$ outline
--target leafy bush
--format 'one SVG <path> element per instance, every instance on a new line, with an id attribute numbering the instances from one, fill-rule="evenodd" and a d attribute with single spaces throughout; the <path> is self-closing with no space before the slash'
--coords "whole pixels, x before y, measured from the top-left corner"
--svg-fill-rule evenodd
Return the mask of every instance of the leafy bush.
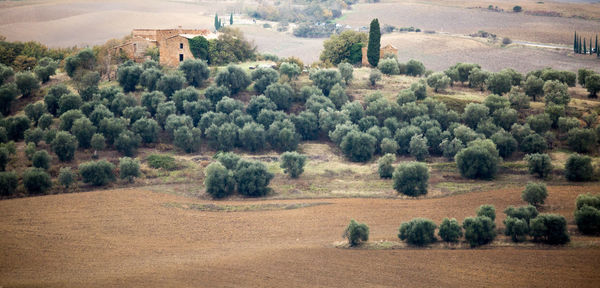
<path id="1" fill-rule="evenodd" d="M 597 141 L 597 137 L 595 131 L 591 129 L 578 128 L 574 128 L 569 130 L 567 139 L 569 147 L 576 152 L 581 153 L 591 152 L 593 149 Z"/>
<path id="2" fill-rule="evenodd" d="M 422 62 L 412 59 L 406 63 L 406 74 L 410 76 L 420 76 L 424 74 L 425 74 L 425 67 Z"/>
<path id="3" fill-rule="evenodd" d="M 96 186 L 102 186 L 107 184 L 110 182 L 115 181 L 115 176 L 114 172 L 115 166 L 111 163 L 105 160 L 100 160 L 98 161 L 92 161 L 83 163 L 79 165 L 79 173 L 81 174 L 83 182 Z"/>
<path id="4" fill-rule="evenodd" d="M 16 173 L 12 172 L 0 172 L 0 196 L 10 196 L 14 194 L 17 186 L 18 184 L 18 178 Z"/>
<path id="5" fill-rule="evenodd" d="M 591 157 L 583 155 L 576 154 L 572 154 L 567 160 L 565 166 L 565 176 L 568 181 L 590 181 L 593 176 L 593 170 L 592 161 Z"/>
<path id="6" fill-rule="evenodd" d="M 208 79 L 210 75 L 210 71 L 206 62 L 203 60 L 188 59 L 184 61 L 179 65 L 179 70 L 181 70 L 186 78 L 186 82 L 191 86 L 198 87 L 202 86 L 203 82 Z"/>
<path id="7" fill-rule="evenodd" d="M 393 58 L 389 58 L 387 59 L 383 59 L 378 63 L 377 68 L 378 69 L 384 74 L 389 75 L 396 75 L 400 73 L 397 60 Z"/>
<path id="8" fill-rule="evenodd" d="M 537 217 L 539 213 L 538 212 L 535 206 L 529 205 L 525 206 L 522 206 L 518 207 L 508 206 L 504 211 L 504 213 L 508 216 L 506 217 L 510 217 L 523 220 L 529 225 L 530 221 L 536 217 Z"/>
<path id="9" fill-rule="evenodd" d="M 547 143 L 546 139 L 542 136 L 538 134 L 530 134 L 523 139 L 520 144 L 520 150 L 528 154 L 543 153 L 547 150 Z"/>
<path id="10" fill-rule="evenodd" d="M 314 72 L 309 75 L 310 80 L 312 81 L 315 86 L 322 90 L 323 94 L 327 96 L 335 84 L 341 83 L 342 78 L 338 70 L 330 69 L 322 69 Z"/>
<path id="11" fill-rule="evenodd" d="M 422 136 L 424 135 L 416 135 L 412 137 L 411 138 L 409 145 L 409 151 L 410 155 L 414 157 L 418 161 L 424 161 L 429 155 L 428 147 L 427 143 L 428 139 L 424 137 Z"/>
<path id="12" fill-rule="evenodd" d="M 146 159 L 147 162 L 149 167 L 156 169 L 173 170 L 177 169 L 178 166 L 175 160 L 176 159 L 171 156 L 162 154 L 150 154 Z"/>
<path id="13" fill-rule="evenodd" d="M 353 66 L 349 63 L 340 63 L 338 66 L 338 71 L 339 69 L 340 74 L 346 85 L 348 85 L 353 78 Z"/>
<path id="14" fill-rule="evenodd" d="M 394 170 L 393 163 L 396 159 L 395 155 L 393 154 L 385 154 L 385 155 L 381 157 L 378 161 L 378 173 L 381 179 L 382 178 L 392 178 Z"/>
<path id="15" fill-rule="evenodd" d="M 600 209 L 600 195 L 596 194 L 597 195 L 589 194 L 580 194 L 576 199 L 576 210 L 578 210 L 587 205 L 588 206 L 593 207 L 597 209 Z"/>
<path id="16" fill-rule="evenodd" d="M 5 116 L 9 114 L 11 110 L 11 106 L 13 102 L 16 98 L 18 94 L 17 86 L 13 83 L 9 83 L 1 86 L 0 87 L 0 114 L 5 115 Z"/>
<path id="17" fill-rule="evenodd" d="M 39 168 L 30 168 L 23 173 L 23 182 L 24 186 L 28 193 L 33 194 L 42 194 L 46 192 L 52 186 L 52 182 L 50 176 L 43 169 Z"/>
<path id="18" fill-rule="evenodd" d="M 481 205 L 477 210 L 476 212 L 478 217 L 482 217 L 484 216 L 489 218 L 493 221 L 495 220 L 496 216 L 495 207 L 492 205 Z"/>
<path id="19" fill-rule="evenodd" d="M 563 216 L 555 214 L 540 214 L 535 218 L 531 220 L 530 225 L 530 235 L 533 237 L 534 241 L 537 241 L 555 245 L 568 243 L 571 240 L 567 232 L 567 224 L 566 220 Z"/>
<path id="20" fill-rule="evenodd" d="M 497 132 L 491 136 L 491 140 L 495 143 L 498 150 L 500 156 L 504 158 L 508 158 L 517 150 L 518 144 L 517 142 L 511 134 L 503 130 Z"/>
<path id="21" fill-rule="evenodd" d="M 579 230 L 584 234 L 596 234 L 600 233 L 600 210 L 594 207 L 586 205 L 582 205 L 584 206 L 574 212 L 575 220 Z"/>
<path id="22" fill-rule="evenodd" d="M 273 174 L 269 172 L 267 168 L 263 163 L 255 161 L 240 160 L 237 166 L 234 174 L 238 187 L 238 193 L 245 196 L 252 197 L 259 197 L 267 195 L 270 190 L 267 186 L 273 177 Z"/>
<path id="23" fill-rule="evenodd" d="M 230 195 L 234 192 L 235 186 L 235 182 L 233 172 L 230 171 L 218 162 L 214 162 L 209 165 L 205 168 L 205 179 L 204 184 L 206 188 L 206 192 L 214 198 L 222 198 L 226 197 Z"/>
<path id="24" fill-rule="evenodd" d="M 76 181 L 76 177 L 75 173 L 72 172 L 70 167 L 63 167 L 62 169 L 61 167 L 58 177 L 58 182 L 66 188 L 64 189 L 68 189 L 71 184 Z"/>
<path id="25" fill-rule="evenodd" d="M 408 222 L 403 222 L 399 229 L 399 233 L 398 237 L 402 240 L 406 240 L 410 244 L 418 246 L 424 246 L 436 242 L 435 232 L 436 226 L 432 220 L 421 218 L 415 218 Z"/>
<path id="26" fill-rule="evenodd" d="M 264 93 L 268 86 L 272 84 L 277 83 L 279 79 L 279 75 L 275 69 L 269 68 L 258 68 L 251 73 L 251 77 L 254 82 L 254 89 L 260 94 Z"/>
<path id="27" fill-rule="evenodd" d="M 29 72 L 20 72 L 15 74 L 15 83 L 18 89 L 24 97 L 28 97 L 32 96 L 34 92 L 40 88 L 40 84 L 38 80 L 33 73 Z"/>
<path id="28" fill-rule="evenodd" d="M 564 84 L 557 80 L 551 80 L 545 82 L 543 88 L 545 101 L 547 105 L 551 103 L 559 105 L 567 105 L 570 101 L 570 96 L 568 92 L 568 85 Z"/>
<path id="29" fill-rule="evenodd" d="M 52 159 L 51 157 L 46 150 L 39 150 L 34 153 L 32 157 L 32 161 L 33 167 L 37 168 L 41 168 L 47 170 L 50 168 L 51 161 Z"/>
<path id="30" fill-rule="evenodd" d="M 117 71 L 117 80 L 123 89 L 124 93 L 136 91 L 136 85 L 139 83 L 140 77 L 143 72 L 142 68 L 138 65 L 129 65 L 125 64 L 120 65 Z"/>
<path id="31" fill-rule="evenodd" d="M 7 165 L 10 159 L 9 158 L 9 150 L 4 147 L 0 146 L 0 171 L 5 171 Z"/>
<path id="32" fill-rule="evenodd" d="M 169 98 L 176 91 L 182 89 L 186 80 L 184 76 L 179 73 L 173 73 L 169 74 L 162 75 L 158 81 L 156 85 L 157 90 L 162 92 L 165 96 Z"/>
<path id="33" fill-rule="evenodd" d="M 101 134 L 96 133 L 92 136 L 91 141 L 91 148 L 95 150 L 101 150 L 105 149 L 106 141 L 105 142 L 105 137 Z"/>
<path id="34" fill-rule="evenodd" d="M 351 131 L 342 139 L 341 146 L 342 151 L 351 161 L 356 162 L 365 162 L 369 161 L 372 157 L 375 151 L 375 146 L 377 142 L 376 138 L 366 133 L 355 131 Z"/>
<path id="35" fill-rule="evenodd" d="M 191 130 L 188 126 L 183 126 L 175 130 L 173 144 L 177 147 L 183 150 L 187 153 L 191 153 L 197 151 L 199 148 L 201 136 L 201 131 L 197 128 L 193 128 Z"/>
<path id="36" fill-rule="evenodd" d="M 538 133 L 542 133 L 547 131 L 551 128 L 552 122 L 549 115 L 545 113 L 540 113 L 542 114 L 538 114 L 527 117 L 527 122 L 532 130 L 533 130 Z"/>
<path id="37" fill-rule="evenodd" d="M 427 84 L 434 89 L 435 92 L 442 91 L 443 91 L 449 86 L 451 82 L 450 78 L 443 73 L 441 72 L 437 72 L 432 74 L 427 78 Z"/>
<path id="38" fill-rule="evenodd" d="M 295 79 L 300 75 L 301 69 L 296 63 L 293 63 L 283 62 L 280 66 L 279 70 L 281 74 L 285 75 L 286 76 L 291 80 Z"/>
<path id="39" fill-rule="evenodd" d="M 116 150 L 126 156 L 132 157 L 136 154 L 141 142 L 141 136 L 137 135 L 132 132 L 127 130 L 119 134 L 119 136 L 115 139 L 114 144 Z"/>
<path id="40" fill-rule="evenodd" d="M 538 207 L 543 204 L 548 195 L 546 185 L 543 183 L 539 183 L 529 182 L 526 186 L 525 190 L 522 193 L 522 199 L 531 205 Z"/>
<path id="41" fill-rule="evenodd" d="M 353 247 L 353 246 L 357 246 L 364 242 L 368 241 L 369 237 L 369 227 L 363 223 L 359 223 L 354 220 L 351 220 L 350 223 L 345 230 L 343 234 L 343 237 L 348 239 L 349 245 Z"/>
<path id="42" fill-rule="evenodd" d="M 291 86 L 284 84 L 274 83 L 269 85 L 264 92 L 266 97 L 276 104 L 278 109 L 283 110 L 287 110 L 291 106 L 294 96 L 294 92 Z"/>
<path id="43" fill-rule="evenodd" d="M 375 86 L 377 82 L 381 80 L 382 79 L 382 75 L 380 71 L 377 69 L 372 69 L 369 75 L 369 82 L 371 86 Z"/>
<path id="44" fill-rule="evenodd" d="M 260 151 L 264 148 L 264 144 L 266 140 L 266 133 L 263 126 L 256 123 L 252 122 L 250 123 L 246 123 L 243 128 L 239 129 L 239 141 L 242 147 L 252 152 Z"/>
<path id="45" fill-rule="evenodd" d="M 383 138 L 380 145 L 380 150 L 382 154 L 390 154 L 394 155 L 398 152 L 399 148 L 399 147 L 398 143 L 394 140 L 390 138 Z"/>
<path id="46" fill-rule="evenodd" d="M 457 243 L 463 235 L 462 229 L 460 225 L 456 219 L 452 218 L 453 219 L 444 218 L 441 224 L 440 223 L 438 234 L 443 241 L 448 242 L 452 242 Z"/>
<path id="47" fill-rule="evenodd" d="M 488 118 L 489 114 L 489 108 L 482 104 L 474 103 L 469 103 L 465 108 L 464 112 L 462 116 L 464 121 L 466 125 L 474 129 L 476 128 L 478 123 Z"/>
<path id="48" fill-rule="evenodd" d="M 466 218 L 463 222 L 463 228 L 465 231 L 465 238 L 469 243 L 471 247 L 481 246 L 487 244 L 491 242 L 495 239 L 496 235 L 495 226 L 494 222 L 488 217 L 482 216 L 477 217 L 470 217 Z"/>
<path id="49" fill-rule="evenodd" d="M 455 155 L 463 149 L 464 149 L 464 145 L 463 145 L 462 141 L 456 138 L 450 140 L 447 138 L 441 142 L 439 146 L 442 151 L 443 156 L 450 160 L 454 159 Z"/>
<path id="50" fill-rule="evenodd" d="M 224 86 L 234 95 L 241 91 L 245 89 L 250 85 L 251 81 L 249 76 L 243 69 L 238 66 L 234 65 L 229 65 L 225 69 L 218 72 L 216 77 L 215 82 L 217 86 Z"/>
<path id="51" fill-rule="evenodd" d="M 284 169 L 284 173 L 289 174 L 291 178 L 298 178 L 300 174 L 302 174 L 304 170 L 304 166 L 307 158 L 305 155 L 300 154 L 296 152 L 286 152 L 281 155 L 281 161 L 280 168 Z"/>
<path id="52" fill-rule="evenodd" d="M 291 151 L 296 150 L 299 142 L 299 137 L 295 129 L 294 125 L 291 121 L 286 119 L 282 121 L 275 121 L 270 125 L 266 135 L 270 143 L 273 148 L 279 151 Z"/>
<path id="53" fill-rule="evenodd" d="M 497 172 L 500 159 L 498 152 L 494 143 L 490 140 L 475 140 L 470 143 L 468 147 L 456 154 L 455 159 L 458 168 L 462 176 L 473 179 L 493 179 Z"/>
<path id="54" fill-rule="evenodd" d="M 91 144 L 91 140 L 96 131 L 96 128 L 90 120 L 86 117 L 82 117 L 74 121 L 71 129 L 71 133 L 77 138 L 78 142 L 78 146 L 81 148 L 89 148 Z"/>
<path id="55" fill-rule="evenodd" d="M 78 144 L 76 137 L 64 131 L 59 131 L 54 139 L 51 143 L 51 147 L 54 152 L 58 157 L 61 162 L 68 162 L 74 159 L 75 154 Z"/>
<path id="56" fill-rule="evenodd" d="M 547 154 L 534 153 L 536 154 L 530 154 L 526 155 L 524 160 L 528 162 L 528 169 L 530 174 L 536 174 L 540 178 L 545 178 L 549 176 L 552 171 L 553 167 L 550 156 Z"/>
<path id="57" fill-rule="evenodd" d="M 395 170 L 392 177 L 394 182 L 394 189 L 400 193 L 413 197 L 423 195 L 427 193 L 429 174 L 428 167 L 424 163 L 414 162 L 406 162 L 398 165 Z"/>
<path id="58" fill-rule="evenodd" d="M 500 71 L 502 72 L 492 73 L 486 81 L 486 85 L 491 92 L 498 95 L 501 95 L 510 91 L 511 90 L 512 80 L 511 75 L 505 72 Z"/>
<path id="59" fill-rule="evenodd" d="M 511 217 L 507 217 L 503 222 L 505 224 L 505 228 L 504 232 L 506 236 L 511 236 L 512 242 L 521 242 L 525 241 L 527 236 L 529 232 L 529 228 L 528 223 L 524 220 L 516 218 Z"/>
<path id="60" fill-rule="evenodd" d="M 127 179 L 129 183 L 133 183 L 134 179 L 135 178 L 140 177 L 141 173 L 140 172 L 140 164 L 139 160 L 130 158 L 128 157 L 124 157 L 119 159 L 119 175 L 121 179 Z"/>

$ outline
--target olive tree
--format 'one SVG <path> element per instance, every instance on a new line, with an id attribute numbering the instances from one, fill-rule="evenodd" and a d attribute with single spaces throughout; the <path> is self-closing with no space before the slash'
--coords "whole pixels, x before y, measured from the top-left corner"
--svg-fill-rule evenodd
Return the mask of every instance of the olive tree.
<path id="1" fill-rule="evenodd" d="M 487 244 L 491 242 L 495 239 L 496 235 L 495 226 L 493 220 L 488 217 L 484 216 L 480 216 L 476 217 L 468 217 L 464 219 L 463 224 L 463 228 L 465 232 L 465 238 L 469 243 L 471 247 L 481 246 Z"/>
<path id="2" fill-rule="evenodd" d="M 279 75 L 275 69 L 269 68 L 258 68 L 251 73 L 251 77 L 254 82 L 254 90 L 260 94 L 264 93 L 268 86 L 272 84 L 277 83 L 279 79 Z"/>
<path id="3" fill-rule="evenodd" d="M 392 178 L 394 170 L 393 163 L 396 159 L 395 155 L 394 154 L 390 154 L 388 153 L 381 157 L 378 161 L 378 173 L 381 179 L 382 178 Z"/>
<path id="4" fill-rule="evenodd" d="M 206 192 L 214 198 L 222 198 L 226 197 L 230 195 L 234 192 L 236 185 L 233 172 L 224 167 L 220 162 L 214 162 L 207 166 L 204 171 L 205 177 L 204 184 L 206 188 Z"/>
<path id="5" fill-rule="evenodd" d="M 292 178 L 298 178 L 304 171 L 304 166 L 306 162 L 307 157 L 294 151 L 295 152 L 286 152 L 281 155 L 281 159 L 280 168 L 284 169 L 284 173 L 288 174 Z"/>
<path id="6" fill-rule="evenodd" d="M 234 95 L 241 91 L 245 89 L 250 85 L 251 81 L 250 77 L 243 69 L 238 66 L 234 65 L 229 65 L 224 69 L 219 71 L 216 76 L 215 81 L 216 85 L 225 87 Z"/>
<path id="7" fill-rule="evenodd" d="M 398 237 L 402 240 L 406 240 L 410 244 L 418 246 L 425 246 L 432 243 L 436 241 L 435 232 L 436 226 L 433 221 L 423 218 L 415 218 L 408 222 L 403 222 L 400 227 Z"/>
<path id="8" fill-rule="evenodd" d="M 546 184 L 542 183 L 528 182 L 525 189 L 522 193 L 522 199 L 528 203 L 533 206 L 538 207 L 543 204 L 548 195 Z"/>
<path id="9" fill-rule="evenodd" d="M 50 177 L 47 172 L 43 169 L 39 168 L 30 168 L 23 173 L 23 184 L 25 188 L 29 194 L 42 194 L 52 187 L 52 182 Z"/>
<path id="10" fill-rule="evenodd" d="M 140 177 L 141 173 L 140 172 L 140 164 L 139 160 L 130 158 L 128 157 L 124 157 L 119 159 L 119 177 L 122 179 L 127 179 L 129 183 L 133 183 L 134 179 L 135 178 Z"/>
<path id="11" fill-rule="evenodd" d="M 83 163 L 79 165 L 78 169 L 84 183 L 87 183 L 96 186 L 103 186 L 115 180 L 116 178 L 114 172 L 115 166 L 111 163 L 105 160 L 100 160 L 98 161 L 92 161 Z"/>
<path id="12" fill-rule="evenodd" d="M 550 156 L 547 154 L 537 153 L 529 154 L 525 156 L 524 160 L 527 161 L 528 169 L 530 174 L 536 174 L 540 178 L 545 178 L 549 176 L 552 171 L 553 167 Z"/>
<path id="13" fill-rule="evenodd" d="M 531 220 L 530 225 L 530 233 L 534 240 L 537 241 L 549 244 L 558 245 L 568 243 L 570 240 L 567 230 L 567 224 L 566 220 L 563 216 L 555 214 L 540 214 L 535 218 Z"/>
<path id="14" fill-rule="evenodd" d="M 468 147 L 462 150 L 456 154 L 455 159 L 458 168 L 462 176 L 473 179 L 493 179 L 497 172 L 500 159 L 496 146 L 491 140 L 476 140 L 469 143 Z"/>
<path id="15" fill-rule="evenodd" d="M 364 242 L 368 241 L 369 237 L 369 227 L 363 223 L 359 223 L 354 220 L 351 220 L 350 223 L 345 230 L 343 234 L 343 237 L 348 239 L 349 245 L 352 247 L 357 246 Z"/>
<path id="16" fill-rule="evenodd" d="M 398 165 L 393 174 L 394 189 L 400 193 L 405 195 L 414 197 L 426 194 L 428 185 L 429 175 L 428 167 L 424 163 L 414 162 L 406 162 Z"/>
<path id="17" fill-rule="evenodd" d="M 448 242 L 457 243 L 463 235 L 462 228 L 459 223 L 455 218 L 450 219 L 448 218 L 444 218 L 439 227 L 438 235 L 443 241 Z"/>
<path id="18" fill-rule="evenodd" d="M 208 79 L 210 75 L 210 71 L 207 64 L 204 60 L 188 59 L 184 61 L 179 65 L 179 70 L 182 71 L 186 79 L 186 82 L 190 85 L 196 87 L 202 86 L 203 82 Z"/>
<path id="19" fill-rule="evenodd" d="M 237 165 L 234 175 L 238 186 L 238 193 L 245 196 L 252 197 L 259 197 L 264 196 L 269 193 L 270 190 L 268 186 L 273 177 L 273 174 L 269 172 L 266 166 L 262 162 L 254 161 L 240 160 Z"/>
<path id="20" fill-rule="evenodd" d="M 592 165 L 592 161 L 591 157 L 583 155 L 576 154 L 572 154 L 567 160 L 565 164 L 565 176 L 568 181 L 590 181 L 593 177 L 594 170 Z"/>
<path id="21" fill-rule="evenodd" d="M 75 153 L 78 146 L 78 142 L 75 136 L 74 136 L 69 133 L 64 131 L 59 131 L 56 135 L 54 139 L 51 143 L 51 147 L 54 152 L 58 157 L 61 162 L 68 162 L 74 159 Z"/>

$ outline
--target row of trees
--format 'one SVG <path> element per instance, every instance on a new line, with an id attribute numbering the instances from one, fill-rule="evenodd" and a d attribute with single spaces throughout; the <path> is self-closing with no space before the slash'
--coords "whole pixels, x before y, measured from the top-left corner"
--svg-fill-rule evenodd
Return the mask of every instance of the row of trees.
<path id="1" fill-rule="evenodd" d="M 80 164 L 77 171 L 72 171 L 70 167 L 65 167 L 61 168 L 57 178 L 57 182 L 66 189 L 72 186 L 80 178 L 84 183 L 96 186 L 103 186 L 116 180 L 116 174 L 115 165 L 105 160 L 87 162 Z M 33 167 L 29 168 L 22 173 L 22 179 L 25 190 L 29 195 L 38 195 L 46 193 L 54 184 L 48 172 L 51 161 L 51 156 L 44 150 L 37 150 L 30 159 Z M 118 172 L 119 177 L 131 183 L 136 178 L 141 176 L 139 160 L 127 157 L 119 158 Z M 0 172 L 0 196 L 5 197 L 15 195 L 19 181 L 18 174 L 12 171 Z M 4 158 L 2 149 L 0 147 L 0 159 Z"/>
<path id="2" fill-rule="evenodd" d="M 466 217 L 461 225 L 456 219 L 444 218 L 439 227 L 430 219 L 422 218 L 415 218 L 408 222 L 403 222 L 399 229 L 398 238 L 412 245 L 419 246 L 426 246 L 437 241 L 434 230 L 438 229 L 438 236 L 446 243 L 458 243 L 464 235 L 465 241 L 473 248 L 491 243 L 497 237 L 497 230 L 494 222 L 496 217 L 495 207 L 491 205 L 482 205 L 477 210 L 477 217 Z M 505 226 L 504 234 L 511 237 L 513 242 L 521 242 L 526 240 L 527 235 L 531 235 L 534 241 L 554 245 L 567 244 L 570 240 L 567 230 L 567 224 L 564 217 L 556 214 L 539 214 L 535 206 L 527 206 L 517 207 L 509 206 L 504 212 L 507 216 L 504 222 Z M 351 220 L 343 235 L 349 242 L 349 246 L 357 246 L 368 240 L 369 230 L 368 225 Z"/>
<path id="3" fill-rule="evenodd" d="M 574 36 L 574 40 L 573 45 L 574 53 L 579 54 L 591 54 L 589 55 L 596 54 L 600 59 L 600 52 L 598 44 L 598 35 L 596 35 L 595 42 L 594 46 L 592 46 L 592 36 L 588 39 L 584 37 L 582 41 L 580 34 L 579 36 L 575 30 Z M 589 43 L 589 49 L 587 45 L 586 40 L 589 40 L 587 43 Z"/>

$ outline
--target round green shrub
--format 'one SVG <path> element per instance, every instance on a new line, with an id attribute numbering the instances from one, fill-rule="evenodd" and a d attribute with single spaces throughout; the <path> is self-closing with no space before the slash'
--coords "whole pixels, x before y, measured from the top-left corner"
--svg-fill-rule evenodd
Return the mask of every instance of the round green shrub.
<path id="1" fill-rule="evenodd" d="M 359 223 L 354 220 L 351 220 L 350 223 L 345 230 L 343 234 L 343 237 L 348 239 L 349 245 L 353 247 L 359 245 L 364 242 L 368 241 L 369 237 L 369 227 L 363 223 Z"/>
<path id="2" fill-rule="evenodd" d="M 295 152 L 286 152 L 281 155 L 281 161 L 280 168 L 284 169 L 284 173 L 288 174 L 292 178 L 298 178 L 304 171 L 304 166 L 306 162 L 307 157 L 294 151 Z"/>
<path id="3" fill-rule="evenodd" d="M 24 186 L 28 193 L 35 195 L 38 194 L 42 194 L 46 192 L 52 186 L 52 182 L 50 176 L 43 169 L 39 168 L 30 168 L 23 173 L 23 182 Z"/>
<path id="4" fill-rule="evenodd" d="M 593 170 L 592 161 L 591 157 L 583 155 L 576 154 L 572 154 L 567 160 L 565 166 L 565 176 L 568 181 L 590 181 L 593 177 Z"/>
<path id="5" fill-rule="evenodd" d="M 535 218 L 531 220 L 530 225 L 530 234 L 535 241 L 556 245 L 568 243 L 570 240 L 567 230 L 567 224 L 566 220 L 563 216 L 555 214 L 540 214 Z"/>
<path id="6" fill-rule="evenodd" d="M 465 231 L 465 238 L 469 243 L 471 247 L 475 247 L 487 244 L 491 242 L 495 239 L 496 235 L 495 226 L 494 222 L 488 217 L 482 216 L 477 217 L 470 217 L 466 218 L 463 222 L 463 228 Z"/>
<path id="7" fill-rule="evenodd" d="M 385 155 L 381 157 L 378 161 L 378 173 L 381 179 L 382 178 L 392 178 L 394 170 L 393 163 L 396 159 L 395 154 L 385 154 Z"/>
<path id="8" fill-rule="evenodd" d="M 100 160 L 98 161 L 92 161 L 83 163 L 79 165 L 79 173 L 81 174 L 83 182 L 96 186 L 102 186 L 107 184 L 110 182 L 115 181 L 116 178 L 114 172 L 115 166 L 111 163 L 105 160 Z"/>
<path id="9" fill-rule="evenodd" d="M 413 197 L 423 195 L 427 193 L 429 174 L 428 168 L 426 164 L 417 162 L 406 162 L 398 165 L 393 174 L 394 189 L 400 193 Z"/>
<path id="10" fill-rule="evenodd" d="M 451 242 L 455 243 L 459 241 L 459 240 L 463 235 L 462 229 L 460 225 L 456 219 L 452 218 L 453 219 L 444 218 L 441 224 L 440 223 L 438 234 L 441 239 L 446 242 Z"/>
<path id="11" fill-rule="evenodd" d="M 529 182 L 526 186 L 525 190 L 522 193 L 522 199 L 531 205 L 538 207 L 543 204 L 548 195 L 547 189 L 545 183 L 539 183 Z"/>
<path id="12" fill-rule="evenodd" d="M 399 229 L 398 237 L 402 240 L 406 240 L 410 244 L 418 246 L 424 246 L 436 242 L 435 232 L 436 226 L 434 222 L 428 219 L 420 218 L 413 218 L 410 222 L 406 222 L 402 223 Z"/>

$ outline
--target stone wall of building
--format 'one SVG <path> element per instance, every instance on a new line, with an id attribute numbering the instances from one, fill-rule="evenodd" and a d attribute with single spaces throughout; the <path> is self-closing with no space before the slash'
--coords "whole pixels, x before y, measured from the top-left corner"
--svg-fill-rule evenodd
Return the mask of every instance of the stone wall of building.
<path id="1" fill-rule="evenodd" d="M 163 43 L 160 47 L 160 64 L 163 65 L 174 67 L 178 66 L 182 61 L 189 59 L 194 59 L 193 55 L 189 48 L 189 44 L 188 39 L 179 35 L 178 35 L 165 39 Z"/>
<path id="2" fill-rule="evenodd" d="M 398 51 L 398 49 L 393 46 L 388 44 L 384 47 L 380 48 L 380 59 L 384 57 L 387 54 L 392 54 L 397 55 Z M 370 65 L 368 61 L 367 50 L 368 52 L 368 47 L 363 47 L 362 50 L 362 66 L 369 67 L 370 67 Z"/>

